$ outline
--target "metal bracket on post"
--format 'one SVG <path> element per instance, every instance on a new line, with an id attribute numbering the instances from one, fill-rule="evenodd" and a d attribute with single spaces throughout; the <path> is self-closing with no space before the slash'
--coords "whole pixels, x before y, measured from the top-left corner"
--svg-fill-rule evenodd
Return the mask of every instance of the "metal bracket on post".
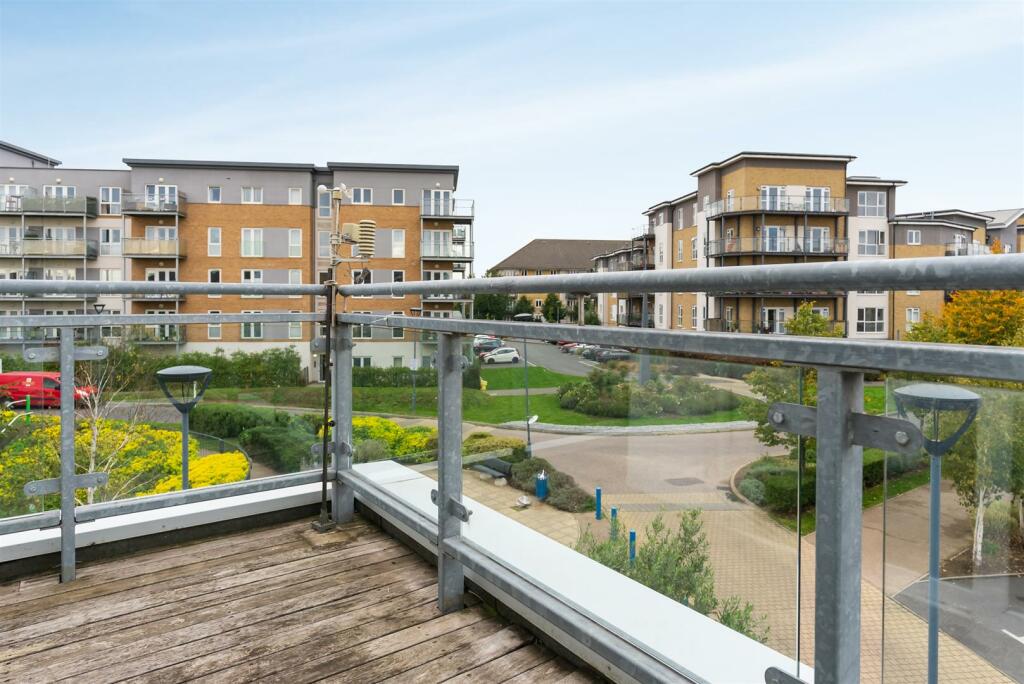
<path id="1" fill-rule="evenodd" d="M 32 348 L 25 349 L 23 353 L 23 357 L 26 361 L 34 363 L 55 362 L 60 360 L 60 347 L 49 346 L 48 347 Z M 94 347 L 76 347 L 74 350 L 73 361 L 93 361 L 106 359 L 109 354 L 108 348 L 103 346 L 98 346 Z"/>
<path id="2" fill-rule="evenodd" d="M 769 667 L 765 673 L 765 684 L 806 684 L 804 681 L 794 676 L 775 667 Z"/>
<path id="3" fill-rule="evenodd" d="M 310 344 L 310 352 L 314 355 L 323 355 L 327 353 L 327 349 L 326 338 L 322 336 L 311 339 Z"/>
<path id="4" fill-rule="evenodd" d="M 61 477 L 32 481 L 24 485 L 23 490 L 26 496 L 39 496 L 59 493 L 61 489 Z M 75 475 L 73 479 L 73 489 L 79 489 L 93 488 L 107 484 L 109 477 L 107 472 L 92 472 Z"/>
<path id="5" fill-rule="evenodd" d="M 466 507 L 460 502 L 450 496 L 447 500 L 446 513 L 455 517 L 463 522 L 468 523 L 473 511 Z M 436 489 L 431 491 L 431 501 L 436 505 L 440 507 L 438 503 L 438 492 Z"/>
<path id="6" fill-rule="evenodd" d="M 923 446 L 923 436 L 917 426 L 906 420 L 884 416 L 878 416 L 854 412 L 850 414 L 852 430 L 852 443 L 859 446 L 879 449 L 891 452 L 910 455 L 919 454 Z M 768 410 L 768 421 L 776 431 L 808 437 L 815 437 L 817 433 L 817 411 L 815 407 L 776 401 Z"/>

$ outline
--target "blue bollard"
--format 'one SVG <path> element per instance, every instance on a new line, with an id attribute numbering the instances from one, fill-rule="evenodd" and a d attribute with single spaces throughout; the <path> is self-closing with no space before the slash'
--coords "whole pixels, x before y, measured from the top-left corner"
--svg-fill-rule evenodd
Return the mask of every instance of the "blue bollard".
<path id="1" fill-rule="evenodd" d="M 610 510 L 611 525 L 610 530 L 610 539 L 615 540 L 617 536 L 617 529 L 618 525 L 617 516 L 617 507 L 613 506 Z"/>
<path id="2" fill-rule="evenodd" d="M 636 556 L 636 531 L 633 529 L 629 529 L 629 560 L 630 564 L 634 564 Z"/>
<path id="3" fill-rule="evenodd" d="M 535 495 L 537 499 L 542 501 L 546 499 L 548 495 L 548 480 L 546 472 L 542 471 L 536 476 L 535 483 Z"/>
<path id="4" fill-rule="evenodd" d="M 595 507 L 595 520 L 602 520 L 602 511 L 601 513 L 602 503 L 601 498 L 602 492 L 601 487 L 597 487 L 595 493 L 596 506 Z"/>

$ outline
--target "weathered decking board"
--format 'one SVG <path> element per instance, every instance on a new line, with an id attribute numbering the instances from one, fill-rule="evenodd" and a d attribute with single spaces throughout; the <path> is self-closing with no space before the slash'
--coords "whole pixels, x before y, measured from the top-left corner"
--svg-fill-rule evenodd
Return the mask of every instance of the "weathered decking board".
<path id="1" fill-rule="evenodd" d="M 476 601 L 458 613 L 442 615 L 436 609 L 436 570 L 398 542 L 359 520 L 343 527 L 328 544 L 314 545 L 305 538 L 308 520 L 85 564 L 79 569 L 77 581 L 62 586 L 53 575 L 0 585 L 0 682 L 45 682 L 65 680 L 93 683 L 126 681 L 289 682 L 504 682 L 595 681 L 538 644 L 525 629 L 508 625 Z"/>

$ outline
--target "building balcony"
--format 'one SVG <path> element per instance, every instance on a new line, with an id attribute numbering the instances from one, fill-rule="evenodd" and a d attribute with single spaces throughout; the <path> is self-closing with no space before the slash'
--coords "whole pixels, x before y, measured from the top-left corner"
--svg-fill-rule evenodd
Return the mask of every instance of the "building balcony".
<path id="1" fill-rule="evenodd" d="M 171 302 L 184 301 L 186 295 L 178 293 L 136 293 L 134 294 L 124 295 L 125 299 L 136 301 L 143 301 L 152 302 L 156 301 L 167 302 Z"/>
<path id="2" fill-rule="evenodd" d="M 710 204 L 706 211 L 708 219 L 723 215 L 749 213 L 796 214 L 814 214 L 835 215 L 849 213 L 849 200 L 845 198 L 809 198 L 803 195 L 784 195 L 773 197 L 755 196 L 749 196 L 726 198 Z"/>
<path id="3" fill-rule="evenodd" d="M 421 259 L 466 261 L 464 262 L 473 261 L 472 251 L 469 245 L 464 243 L 440 244 L 429 242 L 421 243 Z"/>
<path id="4" fill-rule="evenodd" d="M 453 294 L 432 293 L 422 295 L 422 301 L 426 303 L 461 303 L 474 301 L 472 295 L 464 294 Z"/>
<path id="5" fill-rule="evenodd" d="M 77 239 L 71 240 L 60 240 L 28 237 L 20 240 L 9 240 L 0 242 L 0 258 L 6 257 L 47 258 L 96 258 L 98 251 L 97 241 Z"/>
<path id="6" fill-rule="evenodd" d="M 704 320 L 704 330 L 710 332 L 746 333 L 759 334 L 790 334 L 786 327 L 786 321 L 760 321 L 745 319 L 708 318 Z M 828 320 L 828 330 L 845 332 L 845 321 Z"/>
<path id="7" fill-rule="evenodd" d="M 450 199 L 424 199 L 421 203 L 421 218 L 428 218 L 452 219 L 454 218 L 471 220 L 474 216 L 475 206 L 475 200 L 448 198 Z"/>
<path id="8" fill-rule="evenodd" d="M 970 244 L 953 242 L 945 244 L 945 256 L 975 256 L 992 254 L 990 246 L 970 243 Z"/>
<path id="9" fill-rule="evenodd" d="M 21 195 L 0 195 L 0 214 L 53 215 L 95 217 L 98 215 L 98 203 L 95 197 L 86 196 L 66 198 L 41 196 L 34 192 Z"/>
<path id="10" fill-rule="evenodd" d="M 848 253 L 848 241 L 844 239 L 821 238 L 817 239 L 800 239 L 792 237 L 736 237 L 709 241 L 705 248 L 705 255 L 710 257 L 735 256 L 750 254 L 775 254 L 795 256 L 819 256 L 826 257 L 843 256 Z"/>
<path id="11" fill-rule="evenodd" d="M 185 342 L 185 331 L 183 325 L 147 325 L 145 326 L 131 326 L 124 329 L 122 337 L 124 341 L 142 345 L 153 345 L 176 344 Z"/>
<path id="12" fill-rule="evenodd" d="M 167 258 L 184 257 L 183 240 L 163 240 L 139 238 L 124 238 L 122 245 L 123 256 L 135 258 Z"/>
<path id="13" fill-rule="evenodd" d="M 175 197 L 156 197 L 149 195 L 137 193 L 126 193 L 122 195 L 122 213 L 126 215 L 175 215 L 181 217 L 187 216 L 187 197 L 184 193 L 178 192 Z"/>

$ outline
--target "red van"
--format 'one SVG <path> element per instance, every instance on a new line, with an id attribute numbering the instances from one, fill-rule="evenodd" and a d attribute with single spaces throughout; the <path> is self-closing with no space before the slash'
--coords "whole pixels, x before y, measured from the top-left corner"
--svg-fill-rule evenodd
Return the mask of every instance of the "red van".
<path id="1" fill-rule="evenodd" d="M 0 403 L 11 404 L 19 408 L 25 407 L 27 397 L 31 397 L 31 407 L 36 408 L 60 407 L 60 374 L 56 372 L 43 372 L 17 371 L 15 372 L 0 373 Z M 91 395 L 95 393 L 95 387 L 75 387 L 75 404 L 81 404 Z"/>

